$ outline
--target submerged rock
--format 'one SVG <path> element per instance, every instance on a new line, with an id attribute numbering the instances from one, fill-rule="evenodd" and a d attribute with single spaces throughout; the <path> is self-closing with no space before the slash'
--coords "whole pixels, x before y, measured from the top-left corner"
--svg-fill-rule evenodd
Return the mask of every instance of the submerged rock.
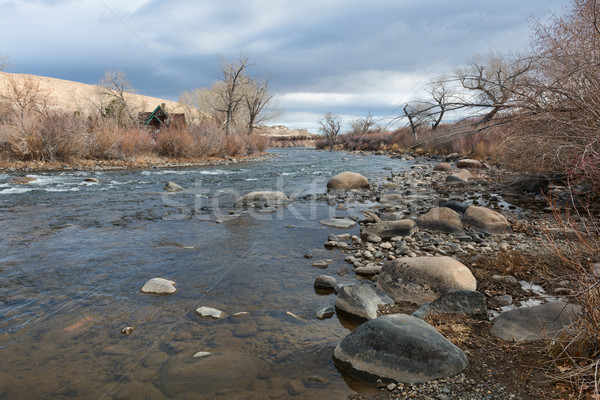
<path id="1" fill-rule="evenodd" d="M 161 278 L 152 278 L 144 284 L 141 290 L 143 293 L 166 294 L 170 294 L 176 292 L 176 288 L 174 286 L 175 282 Z"/>
<path id="2" fill-rule="evenodd" d="M 37 179 L 33 177 L 25 176 L 21 177 L 13 177 L 8 180 L 9 183 L 16 184 L 28 184 L 36 181 Z"/>
<path id="3" fill-rule="evenodd" d="M 202 317 L 209 318 L 218 319 L 222 317 L 223 313 L 223 312 L 217 309 L 204 306 L 197 308 L 195 311 L 196 314 Z"/>
<path id="4" fill-rule="evenodd" d="M 164 190 L 170 192 L 178 192 L 185 191 L 185 189 L 179 185 L 171 181 L 170 181 L 166 183 L 164 187 Z"/>
<path id="5" fill-rule="evenodd" d="M 283 204 L 289 201 L 289 199 L 284 193 L 277 191 L 255 191 L 247 194 L 243 196 L 238 200 L 238 204 L 247 206 L 268 205 L 278 205 Z"/>
<path id="6" fill-rule="evenodd" d="M 328 189 L 350 190 L 351 189 L 369 189 L 371 186 L 367 178 L 360 174 L 352 172 L 347 171 L 336 175 L 328 181 L 327 186 Z"/>
<path id="7" fill-rule="evenodd" d="M 443 294 L 453 290 L 476 290 L 476 280 L 469 269 L 457 260 L 447 256 L 440 257 L 420 257 L 399 259 L 386 263 L 379 274 L 378 285 L 382 290 L 397 302 L 408 302 L 421 305 L 438 298 Z"/>
<path id="8" fill-rule="evenodd" d="M 357 223 L 355 221 L 347 218 L 329 218 L 331 219 L 319 220 L 320 224 L 341 229 L 346 229 L 354 227 Z"/>
<path id="9" fill-rule="evenodd" d="M 379 379 L 388 381 L 421 383 L 436 379 L 449 377 L 455 375 L 464 369 L 469 364 L 467 358 L 463 352 L 440 334 L 437 330 L 427 323 L 417 318 L 401 314 L 393 314 L 374 319 L 363 324 L 350 333 L 336 346 L 333 356 L 334 363 L 353 377 L 373 382 Z"/>

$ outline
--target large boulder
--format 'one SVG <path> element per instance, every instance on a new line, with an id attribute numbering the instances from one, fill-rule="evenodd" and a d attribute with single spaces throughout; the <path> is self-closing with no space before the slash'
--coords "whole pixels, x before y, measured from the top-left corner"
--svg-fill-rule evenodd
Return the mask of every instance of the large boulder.
<path id="1" fill-rule="evenodd" d="M 379 305 L 392 304 L 393 300 L 379 290 L 372 284 L 368 282 L 363 282 L 362 284 L 356 285 L 344 286 L 340 287 L 337 293 L 337 297 L 335 303 L 335 309 L 341 314 L 350 319 L 358 322 L 362 322 L 376 318 Z"/>
<path id="2" fill-rule="evenodd" d="M 493 234 L 511 233 L 512 229 L 506 218 L 500 214 L 488 208 L 477 206 L 469 206 L 465 212 L 462 219 L 463 225 L 473 230 L 486 231 Z"/>
<path id="3" fill-rule="evenodd" d="M 430 315 L 442 315 L 446 314 L 457 315 L 463 315 L 475 319 L 488 320 L 488 315 L 487 302 L 485 296 L 479 292 L 475 291 L 456 290 L 448 292 L 431 302 L 425 304 L 415 311 L 412 315 L 419 318 L 423 319 Z"/>
<path id="4" fill-rule="evenodd" d="M 341 190 L 358 189 L 369 189 L 371 186 L 367 178 L 360 174 L 352 172 L 347 171 L 336 175 L 328 181 L 327 186 L 328 189 L 337 189 Z"/>
<path id="5" fill-rule="evenodd" d="M 440 206 L 449 208 L 459 213 L 463 213 L 468 209 L 469 205 L 455 200 L 450 200 L 441 204 Z"/>
<path id="6" fill-rule="evenodd" d="M 412 236 L 418 229 L 416 222 L 409 219 L 402 219 L 404 220 L 386 221 L 379 222 L 365 226 L 361 230 L 361 238 L 364 242 L 371 233 L 378 236 L 383 240 L 389 240 L 393 237 L 398 236 Z"/>
<path id="7" fill-rule="evenodd" d="M 464 234 L 464 231 L 460 217 L 456 212 L 450 208 L 442 207 L 433 208 L 428 212 L 418 217 L 416 222 L 419 229 L 424 229 L 446 233 Z"/>
<path id="8" fill-rule="evenodd" d="M 563 302 L 551 302 L 541 305 L 517 309 L 504 312 L 493 320 L 493 324 L 490 333 L 494 336 L 506 341 L 534 341 L 553 338 L 557 333 L 569 326 L 572 322 L 576 320 L 581 311 L 579 307 L 572 304 L 567 304 Z"/>
<path id="9" fill-rule="evenodd" d="M 244 206 L 253 206 L 272 205 L 276 205 L 285 203 L 289 201 L 288 197 L 284 193 L 277 191 L 255 191 L 247 194 L 243 196 L 239 199 L 237 203 Z"/>
<path id="10" fill-rule="evenodd" d="M 443 294 L 453 290 L 466 290 L 475 291 L 477 283 L 475 278 L 466 266 L 451 257 L 445 256 L 441 257 L 427 257 L 403 258 L 388 262 L 382 268 L 377 282 L 379 287 L 388 295 L 397 302 L 408 302 L 421 305 L 434 300 Z"/>
<path id="11" fill-rule="evenodd" d="M 336 346 L 333 356 L 334 363 L 353 377 L 373 382 L 379 379 L 387 381 L 420 383 L 455 375 L 468 366 L 468 360 L 464 353 L 440 334 L 437 330 L 427 323 L 417 318 L 401 314 L 394 314 L 381 317 L 364 323 L 349 334 Z"/>
<path id="12" fill-rule="evenodd" d="M 456 167 L 458 168 L 475 169 L 479 169 L 483 167 L 482 163 L 480 161 L 472 159 L 461 159 L 456 162 Z"/>

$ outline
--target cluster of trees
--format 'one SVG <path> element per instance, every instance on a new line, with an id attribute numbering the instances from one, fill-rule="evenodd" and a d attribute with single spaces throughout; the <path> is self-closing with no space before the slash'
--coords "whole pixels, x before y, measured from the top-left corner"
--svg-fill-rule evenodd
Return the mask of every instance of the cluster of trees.
<path id="1" fill-rule="evenodd" d="M 247 56 L 241 55 L 235 61 L 222 61 L 222 79 L 217 81 L 209 88 L 196 89 L 191 91 L 185 91 L 178 100 L 186 109 L 186 113 L 190 121 L 195 122 L 209 118 L 219 122 L 226 134 L 237 133 L 245 133 L 251 136 L 255 127 L 276 116 L 277 112 L 272 106 L 274 95 L 270 87 L 271 74 L 267 73 L 259 77 L 249 75 L 249 69 L 252 65 Z"/>
<path id="2" fill-rule="evenodd" d="M 400 106 L 398 119 L 406 124 L 398 133 L 410 137 L 411 147 L 434 147 L 440 144 L 477 137 L 491 137 L 490 133 L 498 134 L 502 156 L 510 156 L 512 161 L 522 160 L 521 166 L 534 166 L 545 169 L 561 169 L 577 176 L 585 176 L 600 183 L 600 5 L 597 0 L 572 0 L 569 8 L 561 15 L 551 15 L 544 22 L 534 21 L 532 25 L 532 40 L 529 50 L 522 52 L 504 54 L 497 52 L 474 56 L 466 66 L 446 75 L 438 77 L 426 85 L 420 98 Z M 329 112 L 320 121 L 321 131 L 332 145 L 339 141 L 339 117 Z M 352 123 L 352 134 L 370 132 L 378 129 L 368 117 Z"/>
<path id="3" fill-rule="evenodd" d="M 454 74 L 439 77 L 427 85 L 424 98 L 404 105 L 400 119 L 405 119 L 418 144 L 418 131 L 429 133 L 438 131 L 446 119 L 453 122 L 469 119 L 473 121 L 470 125 L 462 124 L 463 130 L 455 131 L 445 129 L 440 140 L 450 140 L 457 135 L 473 134 L 502 125 L 508 139 L 506 151 L 525 160 L 538 159 L 536 165 L 548 168 L 560 168 L 579 175 L 594 175 L 599 182 L 600 141 L 600 6 L 596 0 L 573 0 L 568 11 L 560 15 L 553 15 L 545 22 L 534 22 L 532 28 L 532 41 L 529 52 L 506 54 L 492 52 L 484 56 L 475 55 L 466 67 L 456 70 Z"/>
<path id="4" fill-rule="evenodd" d="M 172 126 L 157 133 L 145 131 L 140 125 L 139 114 L 145 106 L 132 95 L 136 92 L 122 71 L 108 71 L 96 86 L 96 91 L 75 113 L 62 110 L 50 101 L 51 95 L 34 77 L 8 75 L 6 89 L 0 92 L 0 150 L 6 156 L 24 160 L 62 160 L 74 158 L 121 158 L 152 153 L 163 156 L 177 157 L 231 156 L 264 150 L 267 141 L 252 134 L 254 127 L 275 115 L 270 107 L 274 95 L 269 88 L 270 74 L 257 79 L 248 74 L 248 69 L 251 65 L 247 57 L 241 56 L 234 62 L 223 62 L 223 77 L 209 89 L 200 89 L 182 94 L 182 102 L 188 113 L 188 126 Z M 7 66 L 0 57 L 0 70 Z"/>

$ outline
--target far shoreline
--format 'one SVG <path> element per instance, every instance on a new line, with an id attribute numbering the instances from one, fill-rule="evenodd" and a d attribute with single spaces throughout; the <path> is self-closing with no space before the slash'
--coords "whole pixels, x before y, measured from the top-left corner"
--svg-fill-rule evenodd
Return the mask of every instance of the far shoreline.
<path id="1" fill-rule="evenodd" d="M 0 160 L 0 173 L 46 172 L 73 171 L 105 171 L 128 170 L 159 168 L 176 168 L 195 167 L 227 165 L 248 162 L 252 162 L 265 161 L 275 156 L 266 152 L 261 152 L 250 155 L 218 158 L 219 157 L 201 158 L 174 158 L 155 156 L 149 156 L 139 157 L 132 160 L 104 160 L 78 159 L 70 161 L 16 161 Z"/>

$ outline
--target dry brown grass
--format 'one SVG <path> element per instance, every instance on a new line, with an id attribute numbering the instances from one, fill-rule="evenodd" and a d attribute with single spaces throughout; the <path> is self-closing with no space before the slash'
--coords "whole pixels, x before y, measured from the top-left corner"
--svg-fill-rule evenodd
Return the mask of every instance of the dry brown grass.
<path id="1" fill-rule="evenodd" d="M 581 307 L 581 316 L 572 329 L 564 331 L 561 336 L 550 343 L 548 349 L 552 359 L 548 371 L 550 377 L 569 386 L 583 398 L 600 398 L 600 277 L 594 263 L 600 262 L 600 224 L 589 209 L 571 214 L 562 212 L 554 206 L 554 216 L 559 229 L 546 232 L 546 242 L 549 250 L 559 258 L 564 270 L 564 278 L 568 279 L 575 293 L 573 297 Z"/>

